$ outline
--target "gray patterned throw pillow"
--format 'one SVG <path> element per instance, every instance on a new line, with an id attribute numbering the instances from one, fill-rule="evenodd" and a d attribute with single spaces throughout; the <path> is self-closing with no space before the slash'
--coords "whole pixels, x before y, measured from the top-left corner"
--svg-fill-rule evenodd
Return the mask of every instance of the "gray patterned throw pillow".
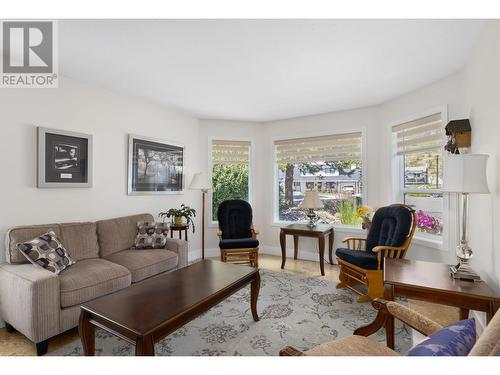
<path id="1" fill-rule="evenodd" d="M 66 268 L 76 263 L 69 255 L 53 231 L 50 231 L 38 237 L 26 242 L 17 244 L 17 248 L 30 262 L 56 274 L 57 275 Z"/>
<path id="2" fill-rule="evenodd" d="M 137 223 L 138 231 L 135 242 L 135 249 L 156 249 L 165 247 L 170 229 L 169 223 L 157 222 L 146 222 L 142 221 Z"/>

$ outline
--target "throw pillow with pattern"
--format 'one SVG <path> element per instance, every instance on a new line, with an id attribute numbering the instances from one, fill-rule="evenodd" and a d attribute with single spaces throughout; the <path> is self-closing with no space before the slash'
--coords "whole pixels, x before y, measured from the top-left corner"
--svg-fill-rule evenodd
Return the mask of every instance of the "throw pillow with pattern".
<path id="1" fill-rule="evenodd" d="M 26 242 L 17 244 L 17 249 L 33 264 L 39 266 L 57 275 L 62 271 L 76 262 L 71 258 L 66 250 L 53 231 L 50 231 L 38 237 Z"/>
<path id="2" fill-rule="evenodd" d="M 170 229 L 169 223 L 159 222 L 137 222 L 138 232 L 135 241 L 135 249 L 153 249 L 164 248 L 166 244 Z"/>
<path id="3" fill-rule="evenodd" d="M 476 342 L 476 334 L 475 321 L 472 317 L 471 319 L 462 320 L 447 326 L 432 334 L 426 339 L 411 349 L 407 354 L 409 356 L 467 356 Z"/>

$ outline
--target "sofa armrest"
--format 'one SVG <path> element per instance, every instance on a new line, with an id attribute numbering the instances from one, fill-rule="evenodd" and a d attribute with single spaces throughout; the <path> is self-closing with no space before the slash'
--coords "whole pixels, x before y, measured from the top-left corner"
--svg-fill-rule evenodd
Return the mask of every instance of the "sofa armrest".
<path id="1" fill-rule="evenodd" d="M 60 333 L 60 292 L 58 275 L 31 264 L 10 264 L 2 263 L 0 267 L 0 316 L 17 330 L 36 343 L 40 342 Z"/>
<path id="2" fill-rule="evenodd" d="M 188 242 L 184 240 L 175 239 L 169 238 L 167 240 L 165 248 L 172 251 L 177 253 L 178 257 L 178 268 L 182 268 L 188 265 Z"/>

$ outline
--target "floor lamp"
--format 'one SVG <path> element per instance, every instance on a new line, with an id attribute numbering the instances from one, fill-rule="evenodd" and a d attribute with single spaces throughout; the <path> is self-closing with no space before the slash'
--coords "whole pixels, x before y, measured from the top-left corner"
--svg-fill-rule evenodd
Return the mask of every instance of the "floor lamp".
<path id="1" fill-rule="evenodd" d="M 197 190 L 201 190 L 202 196 L 202 205 L 201 228 L 201 242 L 202 260 L 205 256 L 205 225 L 205 199 L 207 191 L 212 188 L 211 183 L 206 173 L 200 172 L 194 175 L 190 185 L 190 189 Z"/>
<path id="2" fill-rule="evenodd" d="M 488 155 L 472 154 L 461 154 L 459 155 L 448 155 L 445 160 L 444 177 L 444 186 L 443 191 L 449 192 L 460 193 L 462 200 L 462 214 L 461 237 L 460 242 L 456 250 L 458 261 L 457 265 L 451 267 L 451 273 L 454 278 L 480 281 L 480 277 L 470 266 L 469 262 L 473 255 L 473 252 L 468 242 L 468 210 L 469 194 L 473 193 L 478 194 L 485 194 L 489 193 L 486 174 L 486 168 Z"/>

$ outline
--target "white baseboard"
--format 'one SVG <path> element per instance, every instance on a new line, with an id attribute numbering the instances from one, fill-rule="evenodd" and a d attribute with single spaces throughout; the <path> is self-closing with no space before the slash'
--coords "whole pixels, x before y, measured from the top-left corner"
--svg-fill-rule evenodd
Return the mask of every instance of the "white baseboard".
<path id="1" fill-rule="evenodd" d="M 317 252 L 307 251 L 300 251 L 299 249 L 298 259 L 319 262 L 319 256 Z M 281 257 L 281 248 L 277 247 L 262 245 L 259 250 L 260 254 L 264 254 L 273 255 Z M 195 250 L 190 250 L 188 253 L 188 261 L 193 261 L 201 258 L 201 249 L 197 249 Z M 220 248 L 210 248 L 205 250 L 205 257 L 216 257 L 220 256 Z M 293 249 L 287 249 L 287 257 L 293 257 Z M 328 258 L 327 252 L 325 255 L 325 262 Z"/>

